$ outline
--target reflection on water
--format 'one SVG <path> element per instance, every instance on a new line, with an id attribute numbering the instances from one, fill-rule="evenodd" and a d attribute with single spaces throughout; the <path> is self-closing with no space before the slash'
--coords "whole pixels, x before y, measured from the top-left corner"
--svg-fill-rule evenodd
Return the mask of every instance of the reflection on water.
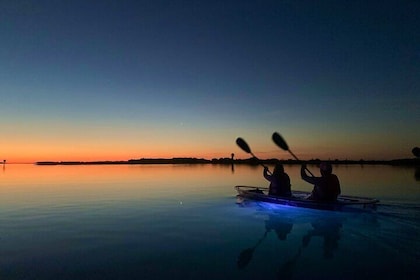
<path id="1" fill-rule="evenodd" d="M 276 235 L 278 242 L 287 242 L 287 237 L 292 234 L 300 235 L 301 242 L 295 249 L 296 253 L 278 265 L 277 275 L 278 279 L 292 279 L 298 263 L 304 251 L 310 244 L 312 239 L 322 239 L 322 251 L 318 253 L 325 259 L 332 259 L 339 246 L 339 241 L 341 237 L 341 229 L 343 224 L 343 218 L 335 215 L 331 216 L 329 213 L 325 215 L 322 214 L 305 216 L 297 215 L 293 215 L 289 212 L 284 211 L 283 206 L 277 207 L 282 210 L 266 212 L 268 216 L 264 221 L 265 227 L 265 231 L 262 237 L 252 246 L 241 251 L 237 260 L 237 267 L 242 270 L 250 263 L 256 250 L 266 238 L 271 231 Z M 299 228 L 295 234 L 292 230 L 295 223 L 300 224 L 311 225 L 303 234 Z M 241 207 L 252 207 L 256 205 L 264 207 L 269 203 L 260 202 L 250 203 L 250 206 L 246 204 L 250 202 L 243 201 Z M 289 250 L 292 249 L 293 246 L 288 246 Z M 271 204 L 269 207 L 273 207 Z"/>
<path id="2" fill-rule="evenodd" d="M 266 279 L 355 279 L 416 279 L 416 273 L 420 272 L 418 266 L 420 258 L 418 254 L 419 242 L 417 237 L 419 225 L 419 209 L 415 206 L 392 205 L 379 207 L 378 211 L 374 210 L 359 211 L 337 212 L 310 210 L 278 205 L 262 202 L 243 201 L 239 206 L 254 212 L 254 219 L 261 220 L 260 225 L 265 230 L 263 235 L 253 246 L 240 250 L 237 260 L 237 266 L 239 270 L 261 270 L 261 259 L 265 259 L 265 274 L 275 274 Z M 352 274 L 347 274 L 349 266 Z"/>
<path id="3" fill-rule="evenodd" d="M 252 247 L 246 249 L 241 252 L 238 258 L 237 263 L 238 268 L 241 269 L 247 266 L 248 264 L 251 260 L 255 250 L 266 237 L 268 232 L 266 230 L 262 238 L 260 238 L 256 244 Z"/>
<path id="4" fill-rule="evenodd" d="M 321 211 L 260 203 L 245 203 L 238 206 L 235 202 L 235 185 L 267 185 L 260 167 L 236 165 L 233 173 L 230 165 L 67 166 L 39 166 L 10 164 L 0 174 L 0 279 L 222 279 L 355 279 L 412 279 L 419 274 L 419 193 L 418 181 L 413 179 L 414 169 L 385 166 L 339 166 L 335 170 L 343 184 L 343 193 L 380 198 L 381 202 L 377 209 L 370 212 L 343 212 Z M 291 178 L 293 189 L 302 190 L 309 186 L 300 180 L 299 166 L 286 166 L 285 170 Z"/>
<path id="5" fill-rule="evenodd" d="M 238 268 L 242 269 L 242 268 L 246 267 L 251 260 L 255 250 L 261 243 L 266 237 L 269 232 L 274 231 L 277 236 L 278 240 L 286 240 L 287 236 L 292 230 L 293 224 L 292 220 L 275 215 L 269 215 L 269 219 L 265 221 L 265 230 L 264 234 L 261 239 L 259 239 L 257 243 L 252 247 L 246 249 L 241 252 L 238 258 L 237 264 Z"/>
<path id="6" fill-rule="evenodd" d="M 289 218 L 284 218 L 280 216 L 276 215 L 269 215 L 269 219 L 265 221 L 265 227 L 268 232 L 273 230 L 276 234 L 279 240 L 286 240 L 287 236 L 291 231 L 293 227 L 293 223 L 291 219 Z"/>
<path id="7" fill-rule="evenodd" d="M 313 229 L 308 232 L 302 239 L 302 243 L 303 247 L 307 247 L 312 237 L 321 237 L 323 240 L 323 254 L 324 258 L 333 258 L 334 251 L 338 249 L 338 241 L 340 238 L 340 229 L 342 225 L 340 220 L 336 218 L 318 218 L 317 220 L 311 223 L 313 228 Z"/>

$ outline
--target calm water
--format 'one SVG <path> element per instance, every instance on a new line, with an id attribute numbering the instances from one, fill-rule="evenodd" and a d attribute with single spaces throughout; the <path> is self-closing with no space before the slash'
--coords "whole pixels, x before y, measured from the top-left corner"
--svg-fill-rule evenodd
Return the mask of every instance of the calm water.
<path id="1" fill-rule="evenodd" d="M 376 197 L 382 201 L 376 210 L 335 212 L 302 209 L 261 203 L 236 204 L 235 185 L 266 185 L 260 167 L 235 166 L 234 170 L 229 166 L 195 165 L 189 166 L 174 165 L 43 166 L 27 165 L 8 165 L 0 171 L 0 279 L 417 279 L 420 271 L 419 237 L 420 219 L 420 182 L 416 168 L 381 166 L 338 166 L 334 172 L 340 177 L 343 194 Z M 310 190 L 311 186 L 299 180 L 299 166 L 285 166 L 295 190 Z M 315 173 L 317 168 L 309 166 Z"/>

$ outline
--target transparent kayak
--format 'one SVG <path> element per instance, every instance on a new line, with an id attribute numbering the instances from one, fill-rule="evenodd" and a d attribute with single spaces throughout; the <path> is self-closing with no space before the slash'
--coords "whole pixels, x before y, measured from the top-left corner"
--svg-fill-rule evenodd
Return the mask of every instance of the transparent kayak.
<path id="1" fill-rule="evenodd" d="M 235 186 L 239 197 L 246 199 L 266 202 L 297 207 L 301 207 L 308 208 L 326 210 L 340 210 L 346 206 L 360 206 L 364 208 L 373 206 L 380 201 L 379 200 L 372 198 L 342 195 L 338 196 L 337 200 L 333 202 L 310 200 L 306 198 L 310 195 L 310 192 L 302 191 L 292 191 L 292 197 L 281 197 L 268 195 L 268 188 L 251 186 Z"/>

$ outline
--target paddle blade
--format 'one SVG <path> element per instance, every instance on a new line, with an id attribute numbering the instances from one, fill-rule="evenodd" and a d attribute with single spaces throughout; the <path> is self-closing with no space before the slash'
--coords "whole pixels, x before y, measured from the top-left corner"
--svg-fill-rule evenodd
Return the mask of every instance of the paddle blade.
<path id="1" fill-rule="evenodd" d="M 272 139 L 276 145 L 280 147 L 282 149 L 288 152 L 289 148 L 287 144 L 283 138 L 279 133 L 275 132 L 274 132 L 272 136 Z"/>
<path id="2" fill-rule="evenodd" d="M 239 138 L 236 139 L 236 144 L 243 150 L 248 153 L 251 153 L 251 151 L 247 143 L 243 139 L 239 137 Z"/>
<path id="3" fill-rule="evenodd" d="M 246 267 L 251 260 L 253 255 L 254 249 L 255 248 L 249 248 L 241 252 L 238 258 L 237 262 L 237 266 L 240 270 L 241 269 L 245 267 Z"/>

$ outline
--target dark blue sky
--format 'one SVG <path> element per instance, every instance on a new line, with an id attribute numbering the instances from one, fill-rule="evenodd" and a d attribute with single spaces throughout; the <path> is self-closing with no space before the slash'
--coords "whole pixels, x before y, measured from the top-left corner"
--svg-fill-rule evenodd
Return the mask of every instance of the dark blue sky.
<path id="1" fill-rule="evenodd" d="M 419 1 L 0 1 L 0 91 L 2 119 L 0 125 L 4 132 L 0 152 L 13 158 L 21 150 L 40 158 L 51 150 L 51 156 L 66 156 L 76 151 L 78 157 L 91 153 L 93 158 L 110 156 L 119 158 L 160 155 L 179 156 L 186 154 L 207 157 L 230 155 L 231 151 L 241 155 L 233 143 L 237 136 L 242 136 L 255 146 L 260 155 L 286 157 L 270 141 L 271 132 L 278 131 L 288 138 L 302 157 L 373 158 L 409 157 L 411 148 L 419 144 L 420 48 Z M 32 147 L 16 142 L 28 136 L 34 139 Z"/>

